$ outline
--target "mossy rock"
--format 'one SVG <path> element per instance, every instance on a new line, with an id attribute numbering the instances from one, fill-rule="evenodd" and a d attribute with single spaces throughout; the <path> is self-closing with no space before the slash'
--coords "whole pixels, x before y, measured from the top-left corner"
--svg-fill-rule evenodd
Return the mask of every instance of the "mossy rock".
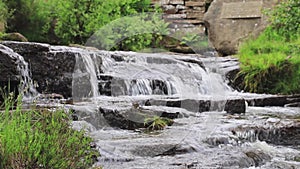
<path id="1" fill-rule="evenodd" d="M 28 39 L 26 37 L 19 33 L 6 33 L 8 34 L 4 34 L 1 38 L 1 40 L 14 41 L 24 42 L 28 42 Z"/>
<path id="2" fill-rule="evenodd" d="M 0 21 L 0 34 L 1 32 L 4 33 L 5 31 L 5 23 Z"/>

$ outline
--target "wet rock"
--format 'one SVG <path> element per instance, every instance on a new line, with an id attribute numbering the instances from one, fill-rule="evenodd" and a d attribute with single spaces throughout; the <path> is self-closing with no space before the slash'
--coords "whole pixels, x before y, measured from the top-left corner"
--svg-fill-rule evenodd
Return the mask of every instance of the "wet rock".
<path id="1" fill-rule="evenodd" d="M 106 109 L 100 108 L 100 111 L 103 115 L 109 125 L 113 127 L 117 127 L 123 129 L 127 129 L 132 130 L 145 127 L 144 126 L 144 119 L 146 118 L 146 114 L 144 114 L 140 111 L 137 109 L 122 110 L 118 110 Z"/>
<path id="2" fill-rule="evenodd" d="M 178 144 L 151 144 L 153 145 L 149 145 L 139 146 L 130 151 L 135 155 L 144 157 L 146 156 L 150 157 L 161 156 L 173 156 L 175 155 L 188 153 L 197 151 L 192 147 L 190 146 L 186 146 Z"/>
<path id="3" fill-rule="evenodd" d="M 235 100 L 228 100 L 225 105 L 225 109 L 224 109 L 227 113 L 232 114 L 238 114 L 245 113 L 246 111 L 246 107 L 245 100 L 243 99 L 237 99 Z"/>
<path id="4" fill-rule="evenodd" d="M 133 130 L 141 128 L 146 128 L 148 124 L 145 124 L 145 119 L 150 118 L 157 116 L 170 119 L 173 119 L 178 117 L 179 113 L 175 113 L 159 111 L 148 109 L 140 108 L 142 107 L 136 108 L 132 107 L 127 109 L 118 110 L 103 108 L 99 108 L 100 112 L 104 117 L 107 123 L 112 127 L 117 127 L 117 128 Z"/>
<path id="5" fill-rule="evenodd" d="M 18 42 L 8 41 L 4 41 L 0 43 L 14 50 L 14 52 L 21 54 L 21 55 L 25 53 L 32 53 L 32 54 L 40 52 L 49 52 L 50 50 L 50 45 L 46 44 L 39 43 L 25 42 Z"/>
<path id="6" fill-rule="evenodd" d="M 195 59 L 187 58 L 189 59 L 179 59 L 185 62 L 192 63 L 194 63 L 198 65 L 203 69 L 205 70 L 205 66 L 204 66 L 203 62 L 200 61 Z"/>
<path id="7" fill-rule="evenodd" d="M 244 153 L 248 156 L 246 157 L 248 157 L 254 162 L 254 166 L 257 167 L 262 165 L 266 163 L 267 160 L 268 162 L 271 158 L 271 156 L 261 151 L 257 150 L 255 151 L 249 151 Z"/>
<path id="8" fill-rule="evenodd" d="M 268 19 L 262 14 L 261 10 L 267 8 L 271 8 L 278 2 L 276 1 L 265 0 L 261 1 L 249 1 L 243 2 L 235 0 L 214 0 L 211 4 L 206 13 L 204 17 L 204 21 L 208 32 L 209 39 L 212 44 L 219 53 L 220 55 L 225 56 L 229 55 L 236 54 L 240 43 L 246 39 L 250 36 L 258 36 L 264 29 L 268 24 Z"/>
<path id="9" fill-rule="evenodd" d="M 271 130 L 267 130 L 261 129 L 257 131 L 257 135 L 259 140 L 266 141 L 266 142 L 278 145 L 285 145 L 296 146 L 300 144 L 300 122 L 297 126 L 284 127 Z"/>
<path id="10" fill-rule="evenodd" d="M 300 107 L 300 102 L 298 102 L 294 103 L 286 104 L 285 107 Z"/>
<path id="11" fill-rule="evenodd" d="M 6 92 L 14 92 L 17 96 L 18 91 L 18 87 L 20 83 L 20 77 L 18 67 L 17 59 L 11 56 L 11 51 L 8 51 L 7 47 L 4 46 L 0 44 L 0 75 L 1 73 L 0 80 L 0 89 L 1 89 Z M 2 94 L 0 97 L 0 102 L 3 101 Z"/>
<path id="12" fill-rule="evenodd" d="M 242 127 L 234 129 L 233 128 L 234 134 L 238 136 L 240 140 L 245 140 L 254 141 L 257 139 L 261 141 L 265 141 L 272 144 L 279 145 L 292 146 L 296 146 L 300 144 L 300 121 L 290 122 L 287 124 L 278 119 L 277 121 L 269 121 L 270 125 L 271 126 L 266 126 L 246 127 Z"/>
<path id="13" fill-rule="evenodd" d="M 65 98 L 72 97 L 72 76 L 76 62 L 76 52 L 66 51 L 56 51 L 50 50 L 50 45 L 46 44 L 35 43 L 23 42 L 17 42 L 3 41 L 2 44 L 9 47 L 19 54 L 24 57 L 25 61 L 29 63 L 33 81 L 37 84 L 37 88 L 38 92 L 43 93 L 55 93 L 62 94 Z"/>
<path id="14" fill-rule="evenodd" d="M 167 99 L 165 100 L 149 100 L 147 101 L 147 105 L 165 106 L 170 107 L 174 107 L 183 108 L 189 111 L 194 112 L 200 112 L 213 111 L 217 110 L 218 111 L 223 111 L 219 108 L 224 108 L 224 110 L 231 114 L 235 114 L 236 113 L 238 114 L 245 113 L 246 107 L 245 100 L 243 99 L 234 99 L 225 101 L 221 100 L 217 101 L 205 100 L 199 100 L 185 99 L 181 100 L 175 99 Z M 221 107 L 217 106 L 220 105 Z"/>
<path id="15" fill-rule="evenodd" d="M 246 99 L 249 105 L 254 106 L 264 107 L 267 106 L 280 106 L 282 107 L 286 105 L 297 105 L 298 102 L 300 102 L 300 95 L 270 95 L 272 96 L 268 96 L 255 98 Z"/>

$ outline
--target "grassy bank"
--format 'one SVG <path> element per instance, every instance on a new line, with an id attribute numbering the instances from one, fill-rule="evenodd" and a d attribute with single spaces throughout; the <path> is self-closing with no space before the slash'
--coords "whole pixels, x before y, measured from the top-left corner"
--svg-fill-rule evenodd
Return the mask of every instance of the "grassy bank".
<path id="1" fill-rule="evenodd" d="M 72 168 L 76 169 L 87 168 L 91 166 L 93 162 L 92 158 L 99 154 L 96 150 L 91 149 L 90 144 L 92 140 L 91 138 L 85 136 L 84 131 L 76 131 L 71 129 L 69 115 L 62 110 L 51 111 L 44 109 L 34 109 L 25 111 L 21 109 L 22 105 L 20 97 L 16 103 L 12 97 L 6 97 L 5 101 L 1 107 L 0 120 L 0 168 L 11 169 L 44 169 L 48 168 L 57 169 L 63 169 Z"/>
<path id="2" fill-rule="evenodd" d="M 256 39 L 251 39 L 244 43 L 240 48 L 238 56 L 241 63 L 241 71 L 239 75 L 244 78 L 244 90 L 251 92 L 264 93 L 271 93 L 275 94 L 279 93 L 286 94 L 300 93 L 300 35 L 295 34 L 293 38 L 287 39 L 286 37 L 282 36 L 270 27 L 269 27 Z"/>
<path id="3" fill-rule="evenodd" d="M 270 19 L 270 26 L 256 39 L 250 39 L 240 46 L 238 56 L 241 63 L 241 70 L 239 74 L 239 79 L 243 79 L 243 89 L 250 92 L 279 94 L 291 94 L 300 93 L 300 26 L 299 22 L 300 14 L 299 5 L 300 7 L 300 1 L 296 0 L 284 0 L 273 9 L 266 12 Z"/>

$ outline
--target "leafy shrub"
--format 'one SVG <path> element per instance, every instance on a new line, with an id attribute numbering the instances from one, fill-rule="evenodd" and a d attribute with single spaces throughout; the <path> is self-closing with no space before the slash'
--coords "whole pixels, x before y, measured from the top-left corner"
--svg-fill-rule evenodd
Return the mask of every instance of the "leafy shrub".
<path id="1" fill-rule="evenodd" d="M 160 14 L 156 13 L 145 13 L 141 14 L 123 17 L 108 24 L 103 27 L 99 30 L 89 39 L 88 44 L 96 47 L 101 49 L 110 50 L 127 50 L 138 51 L 148 47 L 157 47 L 163 37 L 163 35 L 167 35 L 169 33 L 168 28 L 168 24 L 164 22 Z"/>
<path id="2" fill-rule="evenodd" d="M 292 38 L 295 37 L 295 34 L 299 34 L 300 30 L 300 24 L 299 20 L 300 16 L 300 1 L 298 0 L 282 0 L 281 3 L 272 10 L 271 10 L 269 14 L 272 25 L 272 27 L 276 30 L 282 35 L 288 38 Z"/>
<path id="3" fill-rule="evenodd" d="M 123 0 L 105 1 L 101 0 L 89 1 L 75 1 L 70 0 L 66 2 L 58 0 L 55 4 L 56 8 L 56 12 L 54 15 L 57 21 L 55 29 L 56 35 L 62 39 L 64 43 L 75 43 L 84 44 L 89 37 L 103 26 L 114 20 L 122 17 L 128 15 L 135 14 L 146 11 L 150 9 L 150 0 Z"/>
<path id="4" fill-rule="evenodd" d="M 6 21 L 9 15 L 9 14 L 6 4 L 2 1 L 4 0 L 0 0 L 0 10 L 1 8 L 0 13 L 0 23 L 1 23 L 5 25 L 6 23 Z"/>
<path id="5" fill-rule="evenodd" d="M 83 131 L 75 131 L 70 128 L 68 114 L 61 110 L 54 111 L 44 110 L 21 110 L 22 106 L 20 96 L 17 103 L 14 102 L 11 94 L 4 102 L 4 112 L 1 112 L 0 117 L 0 158 L 1 156 L 0 168 L 12 169 L 19 168 L 29 169 L 36 168 L 34 169 L 45 168 L 61 169 L 74 168 L 88 168 L 92 163 L 92 156 L 98 155 L 98 152 L 90 148 L 91 138 L 85 136 Z"/>
<path id="6" fill-rule="evenodd" d="M 3 0 L 7 6 L 11 14 L 11 17 L 7 20 L 8 24 L 8 31 L 11 32 L 18 32 L 24 35 L 31 41 L 35 41 L 44 42 L 48 41 L 48 37 L 47 36 L 48 32 L 46 25 L 51 22 L 50 13 L 51 13 L 50 8 L 50 2 L 49 1 L 41 0 L 21 0 L 15 1 L 7 0 Z"/>

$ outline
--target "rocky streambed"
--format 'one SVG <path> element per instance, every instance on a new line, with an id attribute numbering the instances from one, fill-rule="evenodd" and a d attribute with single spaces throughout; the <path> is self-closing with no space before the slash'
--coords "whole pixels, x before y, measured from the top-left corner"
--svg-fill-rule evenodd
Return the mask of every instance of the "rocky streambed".
<path id="1" fill-rule="evenodd" d="M 1 42 L 0 47 L 0 83 L 1 87 L 11 84 L 12 89 L 24 94 L 26 103 L 34 100 L 38 106 L 47 107 L 63 107 L 74 112 L 72 116 L 74 120 L 71 126 L 75 129 L 85 129 L 94 139 L 98 149 L 102 155 L 94 166 L 104 166 L 104 168 L 299 168 L 300 112 L 299 106 L 300 96 L 292 96 L 262 95 L 238 92 L 233 90 L 229 85 L 234 73 L 240 68 L 237 60 L 229 57 L 223 58 L 213 57 L 214 52 L 206 53 L 202 55 L 182 55 L 171 53 L 150 53 L 116 52 L 99 51 L 94 49 L 67 47 L 35 43 Z M 145 118 L 154 116 L 172 119 L 173 124 L 160 131 L 148 131 L 144 128 Z"/>

